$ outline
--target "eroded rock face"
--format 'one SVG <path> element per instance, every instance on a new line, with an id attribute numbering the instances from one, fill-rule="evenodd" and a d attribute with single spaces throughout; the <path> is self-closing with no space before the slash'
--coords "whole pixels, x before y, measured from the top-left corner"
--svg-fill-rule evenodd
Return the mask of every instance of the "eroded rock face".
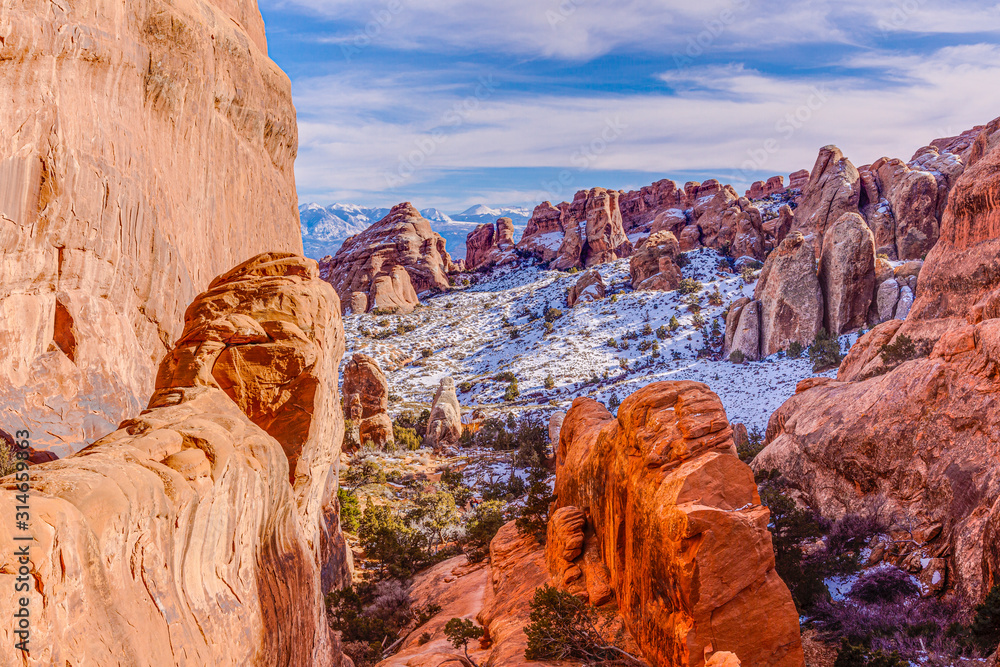
<path id="1" fill-rule="evenodd" d="M 732 431 L 719 398 L 704 385 L 695 382 L 652 383 L 623 401 L 616 420 L 602 405 L 588 398 L 576 398 L 562 429 L 558 453 L 555 523 L 563 519 L 551 534 L 557 538 L 550 552 L 550 571 L 559 560 L 574 564 L 585 558 L 588 547 L 574 561 L 580 530 L 575 527 L 581 515 L 594 535 L 594 547 L 607 570 L 622 617 L 651 665 L 705 665 L 705 648 L 736 653 L 750 665 L 804 665 L 797 614 L 789 592 L 775 572 L 768 522 L 769 512 L 761 504 L 750 469 L 736 457 Z"/>
<path id="2" fill-rule="evenodd" d="M 630 276 L 633 289 L 640 290 L 659 290 L 668 291 L 677 289 L 682 278 L 680 267 L 676 263 L 681 247 L 672 232 L 662 231 L 652 234 L 640 244 L 630 259 Z"/>
<path id="3" fill-rule="evenodd" d="M 336 294 L 319 279 L 314 261 L 285 254 L 259 256 L 219 278 L 188 308 L 183 335 L 162 364 L 149 409 L 78 454 L 33 468 L 32 559 L 37 584 L 29 593 L 32 611 L 32 658 L 39 664 L 97 664 L 114 666 L 292 664 L 343 665 L 336 637 L 328 629 L 322 593 L 351 580 L 336 505 L 337 467 L 343 423 L 339 415 L 336 370 L 345 345 Z M 12 534 L 0 533 L 2 571 L 16 572 Z M 0 509 L 13 512 L 16 492 L 11 481 L 0 492 Z M 0 648 L 5 664 L 17 663 L 11 641 Z M 5 614 L 13 614 L 14 600 L 8 596 L 0 604 Z M 13 591 L 13 574 L 0 575 Z"/>
<path id="4" fill-rule="evenodd" d="M 567 295 L 567 305 L 571 308 L 580 303 L 591 303 L 599 300 L 605 297 L 606 291 L 606 286 L 600 273 L 597 270 L 593 269 L 584 273 L 570 289 Z"/>
<path id="5" fill-rule="evenodd" d="M 793 230 L 812 236 L 814 249 L 817 256 L 821 253 L 823 240 L 826 230 L 846 213 L 858 213 L 858 205 L 860 197 L 860 175 L 857 168 L 850 162 L 836 146 L 831 145 L 822 148 L 808 180 L 802 189 L 803 199 L 800 205 L 795 211 Z"/>
<path id="6" fill-rule="evenodd" d="M 755 300 L 761 302 L 761 355 L 768 356 L 787 347 L 792 341 L 806 346 L 812 343 L 824 322 L 824 307 L 823 296 L 817 273 L 816 260 L 810 241 L 799 232 L 791 232 L 778 248 L 768 256 L 755 289 Z"/>
<path id="7" fill-rule="evenodd" d="M 464 270 L 473 271 L 486 266 L 498 266 L 513 261 L 517 258 L 512 251 L 515 245 L 513 240 L 514 226 L 511 218 L 500 218 L 493 224 L 484 224 L 477 226 L 475 230 L 467 235 L 467 254 Z"/>
<path id="8" fill-rule="evenodd" d="M 865 326 L 875 287 L 875 249 L 874 236 L 860 214 L 846 213 L 830 228 L 824 238 L 819 267 L 819 275 L 825 308 L 825 326 L 827 331 L 836 335 Z"/>
<path id="9" fill-rule="evenodd" d="M 345 367 L 343 383 L 343 394 L 346 418 L 350 419 L 358 429 L 358 443 L 364 443 L 369 441 L 377 447 L 384 448 L 394 443 L 392 420 L 387 413 L 388 405 L 389 387 L 385 376 L 375 359 L 362 353 L 356 353 Z"/>
<path id="10" fill-rule="evenodd" d="M 547 201 L 537 206 L 521 240 L 517 247 L 545 262 L 552 262 L 553 267 L 562 270 L 574 268 L 587 268 L 630 255 L 633 248 L 624 231 L 619 203 L 620 192 L 601 188 L 577 192 L 572 203 L 563 203 L 556 207 Z"/>
<path id="11" fill-rule="evenodd" d="M 433 401 L 426 431 L 426 440 L 428 444 L 437 449 L 447 446 L 456 446 L 462 434 L 461 409 L 455 389 L 454 380 L 450 377 L 444 377 L 441 381 Z"/>
<path id="12" fill-rule="evenodd" d="M 36 446 L 54 448 L 62 455 L 115 430 L 117 423 L 142 409 L 152 392 L 157 363 L 180 333 L 185 307 L 217 274 L 263 251 L 302 252 L 293 170 L 298 141 L 289 79 L 268 57 L 263 23 L 255 1 L 152 2 L 135 3 L 117 0 L 55 4 L 36 0 L 18 0 L 4 9 L 0 110 L 5 120 L 0 126 L 0 278 L 0 402 L 8 408 L 0 424 L 11 431 L 26 428 L 34 434 Z"/>
<path id="13" fill-rule="evenodd" d="M 770 418 L 767 446 L 754 462 L 754 467 L 779 470 L 813 506 L 832 517 L 863 509 L 875 497 L 884 497 L 901 537 L 887 554 L 890 562 L 926 563 L 942 572 L 935 559 L 945 559 L 944 586 L 977 601 L 996 580 L 997 567 L 993 510 L 1000 495 L 1000 441 L 993 425 L 1000 410 L 996 370 L 1000 355 L 1000 311 L 995 307 L 1000 281 L 998 258 L 1000 244 L 1000 152 L 984 131 L 974 142 L 968 167 L 956 183 L 943 220 L 941 236 L 920 272 L 917 301 L 905 322 L 886 322 L 862 338 L 844 361 L 836 381 L 809 382 Z M 919 358 L 886 367 L 878 350 L 905 335 L 915 342 Z"/>
<path id="14" fill-rule="evenodd" d="M 419 303 L 418 294 L 428 290 L 444 291 L 449 288 L 448 274 L 454 268 L 445 247 L 445 239 L 432 230 L 429 222 L 408 202 L 393 207 L 387 216 L 361 233 L 349 238 L 332 258 L 324 258 L 320 266 L 321 274 L 338 292 L 345 312 L 362 313 L 377 309 L 408 314 Z"/>

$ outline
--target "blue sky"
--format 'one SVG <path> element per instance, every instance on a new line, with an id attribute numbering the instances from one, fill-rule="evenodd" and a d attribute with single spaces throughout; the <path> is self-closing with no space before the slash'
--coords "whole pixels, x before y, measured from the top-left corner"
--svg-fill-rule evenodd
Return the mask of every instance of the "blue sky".
<path id="1" fill-rule="evenodd" d="M 476 203 L 531 206 L 543 200 L 568 200 L 576 190 L 597 186 L 631 189 L 668 177 L 681 182 L 717 177 L 743 188 L 752 180 L 812 167 L 819 147 L 834 142 L 859 166 L 884 155 L 905 158 L 935 137 L 952 135 L 1000 115 L 1000 2 L 941 2 L 906 0 L 891 3 L 727 0 L 507 0 L 495 3 L 470 0 L 258 0 L 267 26 L 270 56 L 291 76 L 301 135 L 296 172 L 300 201 L 386 206 L 405 201 L 454 213 Z"/>

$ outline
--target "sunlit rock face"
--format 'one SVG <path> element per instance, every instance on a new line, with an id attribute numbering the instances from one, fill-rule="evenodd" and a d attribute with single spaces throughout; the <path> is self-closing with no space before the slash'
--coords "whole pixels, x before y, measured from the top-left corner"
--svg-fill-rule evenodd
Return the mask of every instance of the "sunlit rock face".
<path id="1" fill-rule="evenodd" d="M 62 455 L 114 430 L 118 422 L 142 409 L 152 392 L 157 363 L 182 330 L 184 308 L 217 274 L 264 251 L 302 252 L 293 168 L 297 147 L 297 131 L 289 79 L 268 57 L 263 22 L 254 0 L 143 0 L 85 0 L 66 3 L 18 0 L 0 10 L 0 90 L 0 269 L 0 403 L 6 407 L 0 422 L 7 430 L 30 429 L 38 446 L 56 448 Z"/>

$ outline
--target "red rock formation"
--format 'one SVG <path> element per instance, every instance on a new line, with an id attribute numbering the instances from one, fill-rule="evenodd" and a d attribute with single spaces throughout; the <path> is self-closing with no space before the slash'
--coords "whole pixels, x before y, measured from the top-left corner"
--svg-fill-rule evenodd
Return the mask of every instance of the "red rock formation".
<path id="1" fill-rule="evenodd" d="M 157 363 L 180 332 L 184 309 L 215 275 L 263 251 L 301 251 L 293 167 L 298 139 L 289 79 L 268 57 L 262 19 L 254 1 L 208 0 L 201 2 L 77 2 L 56 4 L 34 0 L 17 0 L 5 6 L 0 78 L 0 184 L 0 403 L 9 409 L 2 420 L 9 430 L 30 429 L 37 447 L 54 447 L 64 454 L 113 431 L 121 420 L 143 408 L 152 390 Z"/>
<path id="2" fill-rule="evenodd" d="M 606 291 L 606 287 L 602 277 L 597 270 L 592 269 L 584 273 L 570 289 L 567 295 L 567 305 L 571 308 L 580 303 L 590 303 L 604 298 Z"/>
<path id="3" fill-rule="evenodd" d="M 838 147 L 830 145 L 821 149 L 808 181 L 802 189 L 803 200 L 795 212 L 792 229 L 811 236 L 817 258 L 821 252 L 824 234 L 829 227 L 846 213 L 858 213 L 858 205 L 860 197 L 860 174 L 853 164 L 843 155 Z"/>
<path id="4" fill-rule="evenodd" d="M 634 290 L 661 290 L 668 291 L 677 289 L 682 278 L 681 271 L 676 261 L 680 251 L 680 244 L 671 232 L 656 232 L 641 243 L 630 259 L 630 279 Z"/>
<path id="5" fill-rule="evenodd" d="M 394 444 L 393 425 L 392 420 L 387 413 L 389 389 L 385 376 L 375 359 L 362 353 L 356 353 L 345 367 L 343 382 L 343 394 L 346 418 L 350 419 L 358 430 L 358 443 L 370 442 L 381 449 Z"/>
<path id="6" fill-rule="evenodd" d="M 766 508 L 761 506 L 751 471 L 735 455 L 732 432 L 719 398 L 700 382 L 652 383 L 622 402 L 617 419 L 592 399 L 576 398 L 561 431 L 556 484 L 557 508 L 586 508 L 585 512 L 557 509 L 553 521 L 563 517 L 565 539 L 553 543 L 548 567 L 567 574 L 570 570 L 559 563 L 585 563 L 580 572 L 593 571 L 586 560 L 586 551 L 596 552 L 607 572 L 625 622 L 651 665 L 704 665 L 707 645 L 718 651 L 733 651 L 751 665 L 804 665 L 798 618 L 790 593 L 775 572 Z M 579 530 L 571 530 L 582 514 L 595 542 L 576 555 Z"/>
<path id="7" fill-rule="evenodd" d="M 809 171 L 804 169 L 792 173 L 789 177 L 789 189 L 802 191 L 808 182 L 810 175 Z"/>
<path id="8" fill-rule="evenodd" d="M 514 245 L 513 237 L 514 231 L 513 221 L 509 218 L 499 218 L 495 224 L 482 224 L 467 235 L 467 256 L 465 261 L 464 270 L 473 271 L 485 266 L 495 266 L 513 261 L 517 257 L 512 252 Z"/>
<path id="9" fill-rule="evenodd" d="M 768 257 L 756 286 L 754 298 L 761 303 L 760 348 L 762 356 L 768 356 L 786 348 L 791 342 L 797 342 L 805 346 L 811 344 L 824 321 L 824 306 L 822 290 L 817 275 L 816 260 L 808 241 L 801 233 L 793 232 Z"/>
<path id="10" fill-rule="evenodd" d="M 819 267 L 819 279 L 822 290 L 825 309 L 825 329 L 835 335 L 861 328 L 866 323 L 875 288 L 875 252 L 874 237 L 861 215 L 846 213 L 831 226 L 824 239 Z"/>
<path id="11" fill-rule="evenodd" d="M 187 310 L 184 331 L 173 352 L 164 358 L 149 409 L 76 455 L 33 468 L 31 551 L 34 586 L 27 592 L 32 614 L 31 658 L 41 664 L 155 665 L 342 664 L 337 639 L 328 629 L 322 593 L 349 580 L 345 548 L 337 521 L 336 474 L 343 423 L 339 415 L 336 370 L 345 345 L 334 291 L 319 279 L 314 261 L 285 254 L 262 255 L 216 279 Z M 0 532 L 0 577 L 12 592 L 17 565 L 12 532 Z M 17 491 L 11 479 L 0 491 L 0 512 L 14 512 Z M 3 664 L 20 663 L 11 641 L 0 647 Z M 3 595 L 0 608 L 12 617 L 16 599 Z"/>
<path id="12" fill-rule="evenodd" d="M 560 204 L 558 208 L 546 201 L 536 208 L 523 236 L 517 247 L 545 262 L 552 262 L 553 267 L 562 270 L 574 268 L 586 268 L 627 256 L 632 253 L 632 246 L 625 234 L 619 203 L 620 192 L 598 188 L 577 192 L 573 202 Z"/>
<path id="13" fill-rule="evenodd" d="M 685 193 L 673 180 L 662 180 L 637 190 L 621 194 L 619 204 L 622 216 L 624 230 L 629 234 L 639 231 L 658 231 L 650 228 L 652 222 L 663 212 L 669 210 L 682 210 L 688 206 Z"/>
<path id="14" fill-rule="evenodd" d="M 455 446 L 462 434 L 461 409 L 457 396 L 453 379 L 450 377 L 446 377 L 441 380 L 433 401 L 429 417 L 426 433 L 427 443 L 436 449 L 447 446 Z"/>
<path id="15" fill-rule="evenodd" d="M 430 290 L 444 291 L 449 288 L 448 273 L 454 269 L 445 247 L 445 239 L 431 229 L 430 223 L 408 202 L 394 206 L 387 216 L 361 233 L 347 239 L 335 256 L 324 259 L 320 266 L 322 277 L 333 285 L 340 297 L 345 312 L 362 313 L 377 309 L 405 313 L 411 312 L 418 303 L 418 293 Z"/>
<path id="16" fill-rule="evenodd" d="M 777 468 L 811 504 L 830 517 L 861 510 L 874 496 L 885 498 L 899 536 L 886 559 L 918 570 L 922 565 L 942 574 L 939 559 L 945 559 L 944 583 L 976 601 L 996 581 L 995 512 L 1000 494 L 1000 479 L 994 474 L 1000 464 L 1000 438 L 992 427 L 1000 413 L 997 365 L 1000 358 L 1000 309 L 995 308 L 1000 280 L 1000 150 L 985 131 L 978 136 L 970 153 L 969 165 L 954 187 L 942 222 L 941 236 L 920 273 L 918 299 L 905 323 L 886 322 L 862 338 L 844 361 L 837 381 L 809 382 L 773 415 L 768 429 L 768 445 L 753 463 L 759 469 Z M 911 337 L 927 356 L 886 368 L 879 354 L 880 347 L 904 335 Z"/>

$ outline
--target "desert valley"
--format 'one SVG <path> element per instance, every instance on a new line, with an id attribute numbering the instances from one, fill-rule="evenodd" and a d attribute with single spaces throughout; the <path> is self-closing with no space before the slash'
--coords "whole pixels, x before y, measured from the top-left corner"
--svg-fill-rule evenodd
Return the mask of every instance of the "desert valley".
<path id="1" fill-rule="evenodd" d="M 724 176 L 680 183 L 666 177 L 633 190 L 586 184 L 567 201 L 475 206 L 451 215 L 405 201 L 389 206 L 300 201 L 295 172 L 300 138 L 291 80 L 269 55 L 263 19 L 254 0 L 83 0 L 67 3 L 20 0 L 0 16 L 0 469 L 0 664 L 39 667 L 209 665 L 401 667 L 551 665 L 878 667 L 997 665 L 1000 621 L 1000 117 L 862 165 L 834 145 L 812 146 L 815 162 L 737 188 Z"/>

